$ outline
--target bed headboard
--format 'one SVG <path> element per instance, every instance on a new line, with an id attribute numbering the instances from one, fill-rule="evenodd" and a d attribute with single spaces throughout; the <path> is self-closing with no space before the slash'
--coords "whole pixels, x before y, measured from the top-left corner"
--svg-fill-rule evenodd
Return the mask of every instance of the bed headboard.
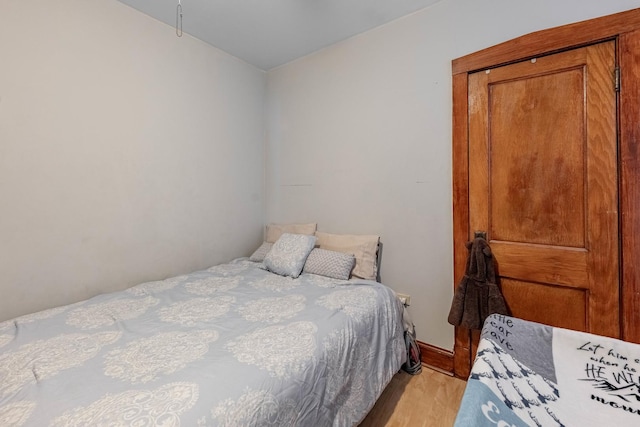
<path id="1" fill-rule="evenodd" d="M 381 273 L 380 275 L 381 267 L 381 262 L 382 256 L 383 244 L 380 240 L 378 243 L 378 247 L 376 257 L 377 270 L 376 275 L 376 280 L 377 282 L 381 282 Z"/>

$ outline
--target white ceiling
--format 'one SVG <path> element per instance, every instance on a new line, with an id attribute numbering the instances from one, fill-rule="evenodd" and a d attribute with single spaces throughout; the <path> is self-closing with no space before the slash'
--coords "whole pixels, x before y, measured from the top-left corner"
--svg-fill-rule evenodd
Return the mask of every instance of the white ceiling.
<path id="1" fill-rule="evenodd" d="M 276 67 L 345 39 L 436 3 L 441 0 L 181 0 L 183 12 L 183 28 L 185 32 L 264 70 Z M 177 0 L 119 0 L 137 10 L 175 27 Z"/>

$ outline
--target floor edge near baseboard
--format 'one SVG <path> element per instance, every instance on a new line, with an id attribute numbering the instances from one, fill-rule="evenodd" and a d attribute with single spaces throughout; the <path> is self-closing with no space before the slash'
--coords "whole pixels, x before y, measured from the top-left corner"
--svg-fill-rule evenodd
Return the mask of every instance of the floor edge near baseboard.
<path id="1" fill-rule="evenodd" d="M 421 358 L 422 364 L 447 375 L 454 376 L 454 356 L 452 351 L 445 350 L 427 343 L 422 342 L 418 340 L 417 343 L 421 352 Z"/>

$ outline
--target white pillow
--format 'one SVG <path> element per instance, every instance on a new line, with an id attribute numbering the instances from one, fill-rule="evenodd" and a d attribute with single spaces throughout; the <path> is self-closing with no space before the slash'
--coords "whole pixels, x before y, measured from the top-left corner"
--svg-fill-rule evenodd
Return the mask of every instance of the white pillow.
<path id="1" fill-rule="evenodd" d="M 351 275 L 361 278 L 371 280 L 376 280 L 377 274 L 377 254 L 379 241 L 380 237 L 376 235 L 353 235 L 333 234 L 316 231 L 317 243 L 320 248 L 334 251 L 353 254 L 356 259 L 356 264 Z"/>
<path id="2" fill-rule="evenodd" d="M 316 223 L 285 224 L 277 224 L 271 223 L 266 226 L 266 230 L 265 241 L 271 243 L 275 243 L 281 235 L 285 233 L 296 234 L 313 235 L 316 231 L 317 227 Z"/>
<path id="3" fill-rule="evenodd" d="M 262 262 L 264 259 L 267 253 L 269 252 L 273 245 L 273 243 L 269 243 L 265 241 L 261 245 L 250 257 L 249 260 L 251 261 L 258 262 Z"/>
<path id="4" fill-rule="evenodd" d="M 264 267 L 268 270 L 279 275 L 297 278 L 300 274 L 307 258 L 314 247 L 317 237 L 308 235 L 284 233 L 280 237 L 273 245 L 271 249 L 266 255 L 263 261 Z"/>
<path id="5" fill-rule="evenodd" d="M 310 253 L 304 265 L 303 272 L 320 275 L 343 280 L 348 280 L 354 267 L 356 260 L 354 255 L 350 254 L 333 251 L 318 248 L 314 248 Z"/>

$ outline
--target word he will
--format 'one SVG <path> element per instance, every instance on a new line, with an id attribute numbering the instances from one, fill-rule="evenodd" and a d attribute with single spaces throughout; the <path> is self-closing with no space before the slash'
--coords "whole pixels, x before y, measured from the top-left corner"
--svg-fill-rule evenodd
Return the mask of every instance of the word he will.
<path id="1" fill-rule="evenodd" d="M 619 353 L 613 349 L 608 348 L 596 343 L 588 342 L 577 348 L 577 350 L 584 351 L 590 353 L 589 360 L 594 363 L 587 363 L 585 369 L 588 378 L 597 379 L 606 379 L 605 374 L 608 372 L 615 381 L 619 383 L 634 383 L 638 373 L 636 368 L 629 363 L 640 364 L 640 358 L 635 358 L 631 360 L 626 356 Z M 617 368 L 615 371 L 607 368 Z"/>

